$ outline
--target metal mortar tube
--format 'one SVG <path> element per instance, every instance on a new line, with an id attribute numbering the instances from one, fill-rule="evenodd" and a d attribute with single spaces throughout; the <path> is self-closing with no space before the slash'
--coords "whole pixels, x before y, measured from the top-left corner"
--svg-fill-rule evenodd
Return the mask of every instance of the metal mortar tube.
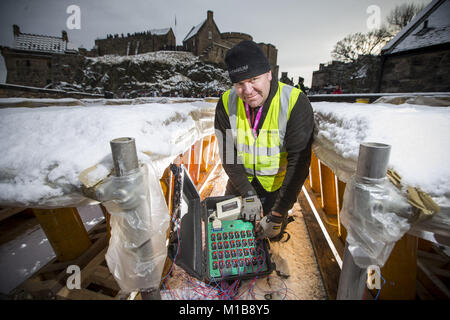
<path id="1" fill-rule="evenodd" d="M 378 179 L 385 177 L 389 161 L 391 146 L 385 144 L 368 142 L 360 144 L 356 175 L 361 178 Z M 367 270 L 359 267 L 355 262 L 348 248 L 348 243 L 346 243 L 344 252 L 342 268 L 339 281 L 337 296 L 337 300 L 362 300 L 366 285 L 367 275 Z M 370 205 L 363 202 L 370 197 L 362 191 L 355 190 L 355 201 L 360 203 L 359 208 Z"/>
<path id="2" fill-rule="evenodd" d="M 137 155 L 136 147 L 134 138 L 126 137 L 114 139 L 110 142 L 115 173 L 115 176 L 118 177 L 125 176 L 135 172 L 139 169 L 139 165 Z"/>
<path id="3" fill-rule="evenodd" d="M 136 206 L 124 208 L 126 215 L 122 224 L 124 228 L 123 233 L 127 235 L 127 242 L 133 246 L 130 249 L 138 256 L 140 261 L 149 261 L 152 257 L 153 253 L 152 246 L 148 233 L 151 222 L 150 206 L 148 202 L 147 189 L 143 174 L 139 172 L 139 165 L 135 142 L 134 138 L 125 137 L 115 139 L 110 142 L 115 173 L 115 177 L 125 177 L 135 175 L 137 179 L 133 180 L 134 186 L 123 186 L 125 190 L 131 191 L 128 196 L 136 198 Z M 160 299 L 159 287 L 157 288 L 144 288 L 141 295 L 143 299 Z M 141 227 L 136 226 L 141 225 Z"/>

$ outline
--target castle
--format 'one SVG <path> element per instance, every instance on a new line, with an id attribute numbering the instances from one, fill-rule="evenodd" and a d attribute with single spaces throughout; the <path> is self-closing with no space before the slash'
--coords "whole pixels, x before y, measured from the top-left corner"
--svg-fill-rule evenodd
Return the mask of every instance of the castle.
<path id="1" fill-rule="evenodd" d="M 172 28 L 156 29 L 124 35 L 122 34 L 108 35 L 103 39 L 96 39 L 94 48 L 89 51 L 83 48 L 77 48 L 70 43 L 66 31 L 62 31 L 62 37 L 22 33 L 17 25 L 13 25 L 14 44 L 13 48 L 5 47 L 0 47 L 7 69 L 7 84 L 38 87 L 50 87 L 56 83 L 64 82 L 71 83 L 75 77 L 75 71 L 81 67 L 85 56 L 93 56 L 114 55 L 127 56 L 163 50 L 174 50 L 191 52 L 205 62 L 215 64 L 225 69 L 224 57 L 227 51 L 236 44 L 244 40 L 254 40 L 250 35 L 237 32 L 231 32 L 221 33 L 214 21 L 212 11 L 207 11 L 207 18 L 189 31 L 183 41 L 183 46 L 177 46 L 175 36 Z M 278 80 L 277 50 L 273 44 L 258 43 L 268 59 L 274 76 Z"/>
<path id="2" fill-rule="evenodd" d="M 225 66 L 224 59 L 227 51 L 236 44 L 244 40 L 254 40 L 250 35 L 244 33 L 232 32 L 221 33 L 218 28 L 213 18 L 213 11 L 207 11 L 207 18 L 198 25 L 193 27 L 186 36 L 183 41 L 183 50 L 192 52 L 195 55 L 200 57 L 204 62 L 214 63 Z M 278 74 L 279 68 L 277 64 L 277 48 L 271 44 L 257 43 L 266 55 L 268 59 L 274 76 L 278 79 Z"/>
<path id="3" fill-rule="evenodd" d="M 217 64 L 225 68 L 224 58 L 227 51 L 236 44 L 244 40 L 254 40 L 251 36 L 245 33 L 231 32 L 221 33 L 214 20 L 212 11 L 207 11 L 207 15 L 206 19 L 196 26 L 192 27 L 184 39 L 182 46 L 176 46 L 176 40 L 172 28 L 158 29 L 139 33 L 123 35 L 107 35 L 106 39 L 96 39 L 94 50 L 98 56 L 110 54 L 123 55 L 134 55 L 142 53 L 163 50 L 174 50 L 191 52 L 205 62 Z M 277 49 L 271 44 L 259 43 L 259 45 L 268 58 L 273 74 L 277 77 L 279 68 L 277 64 Z"/>
<path id="4" fill-rule="evenodd" d="M 155 29 L 144 32 L 140 32 L 132 34 L 127 34 L 125 37 L 123 34 L 107 35 L 107 39 L 99 39 L 95 40 L 95 45 L 94 50 L 97 50 L 97 55 L 101 56 L 111 54 L 124 56 L 141 54 L 142 53 L 164 50 L 174 50 L 176 46 L 175 36 L 172 28 L 166 28 L 162 29 Z"/>

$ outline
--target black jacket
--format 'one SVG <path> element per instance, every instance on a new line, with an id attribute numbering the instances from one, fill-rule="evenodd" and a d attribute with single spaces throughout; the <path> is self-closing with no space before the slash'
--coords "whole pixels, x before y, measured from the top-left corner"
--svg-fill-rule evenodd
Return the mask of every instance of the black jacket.
<path id="1" fill-rule="evenodd" d="M 286 175 L 283 182 L 272 210 L 280 213 L 285 216 L 290 208 L 291 209 L 296 200 L 302 186 L 309 173 L 309 168 L 311 156 L 311 147 L 313 136 L 314 123 L 312 107 L 308 99 L 304 93 L 301 93 L 291 112 L 287 125 L 285 139 L 285 143 L 288 163 Z M 216 105 L 215 122 L 216 135 L 219 145 L 219 151 L 224 169 L 232 183 L 243 197 L 250 191 L 257 193 L 248 179 L 242 164 L 237 164 L 237 157 L 236 146 L 234 146 L 234 160 L 231 165 L 226 162 L 230 162 L 227 157 L 227 148 L 233 148 L 233 146 L 226 147 L 226 142 L 235 144 L 228 129 L 231 129 L 229 118 L 226 112 L 221 97 Z M 258 134 L 264 122 L 268 110 L 272 100 L 278 89 L 278 83 L 274 78 L 271 83 L 271 89 L 267 100 L 263 107 L 261 117 L 257 129 Z"/>

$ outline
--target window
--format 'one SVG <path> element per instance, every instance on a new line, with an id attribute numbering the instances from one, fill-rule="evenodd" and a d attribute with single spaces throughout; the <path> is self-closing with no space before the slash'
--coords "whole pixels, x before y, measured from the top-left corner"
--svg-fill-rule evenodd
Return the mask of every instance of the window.
<path id="1" fill-rule="evenodd" d="M 208 39 L 211 40 L 212 40 L 212 31 L 208 31 Z"/>
<path id="2" fill-rule="evenodd" d="M 29 67 L 30 67 L 30 60 L 26 60 L 26 66 Z"/>

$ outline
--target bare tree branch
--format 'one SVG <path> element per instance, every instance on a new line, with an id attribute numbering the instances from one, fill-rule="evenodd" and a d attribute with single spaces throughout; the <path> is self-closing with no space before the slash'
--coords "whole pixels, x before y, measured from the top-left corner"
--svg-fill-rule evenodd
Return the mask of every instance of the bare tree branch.
<path id="1" fill-rule="evenodd" d="M 389 14 L 386 19 L 393 33 L 396 34 L 408 24 L 416 15 L 419 12 L 426 6 L 423 4 L 404 3 L 404 4 L 396 6 Z"/>

